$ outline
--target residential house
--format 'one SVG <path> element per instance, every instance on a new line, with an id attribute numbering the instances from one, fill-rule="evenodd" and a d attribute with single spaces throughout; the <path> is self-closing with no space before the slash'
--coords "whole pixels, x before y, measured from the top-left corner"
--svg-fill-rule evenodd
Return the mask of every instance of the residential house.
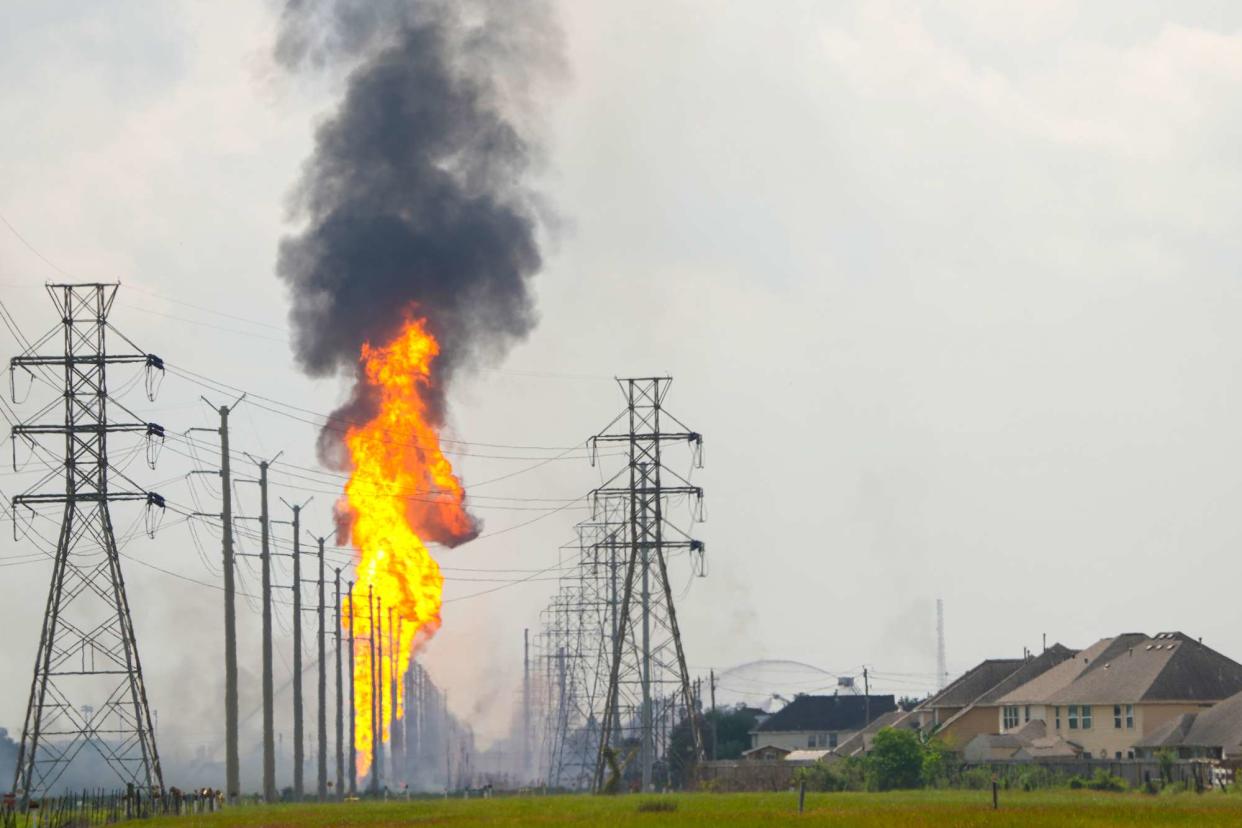
<path id="1" fill-rule="evenodd" d="M 1153 637 L 1140 633 L 1128 633 L 1100 641 L 992 700 L 997 708 L 991 733 L 1004 734 L 1017 731 L 1031 720 L 1044 721 L 1048 736 L 1059 736 L 1098 758 L 1134 757 L 1138 742 L 1184 714 L 1199 713 L 1242 690 L 1242 665 L 1180 633 L 1162 633 Z"/>
<path id="2" fill-rule="evenodd" d="M 1181 759 L 1201 758 L 1231 760 L 1242 760 L 1242 691 L 1201 712 L 1185 713 L 1171 719 L 1135 743 L 1136 754 L 1141 758 L 1154 758 L 1163 750 L 1171 750 Z"/>
<path id="3" fill-rule="evenodd" d="M 1002 707 L 999 700 L 1013 689 L 1023 685 L 1061 663 L 1073 658 L 1076 652 L 1057 643 L 1037 656 L 1030 655 L 1017 659 L 989 659 L 981 663 L 919 706 L 919 724 L 923 729 L 934 733 L 951 747 L 961 749 L 978 735 L 995 733 Z M 1018 707 L 1011 729 L 1032 721 L 1032 710 Z"/>
<path id="4" fill-rule="evenodd" d="M 968 762 L 988 762 L 993 760 L 1074 758 L 1082 754 L 1082 749 L 1057 734 L 1048 734 L 1046 723 L 1038 719 L 1032 719 L 1023 725 L 1006 733 L 977 735 L 967 743 L 962 751 L 962 757 Z"/>
<path id="5" fill-rule="evenodd" d="M 909 710 L 898 709 L 884 714 L 874 719 L 868 726 L 838 743 L 833 753 L 840 757 L 861 756 L 871 750 L 875 734 L 880 730 L 885 728 L 914 730 L 917 734 L 920 730 L 919 716 L 917 709 Z"/>
<path id="6" fill-rule="evenodd" d="M 866 727 L 870 721 L 898 708 L 893 695 L 853 695 L 825 696 L 798 695 L 790 703 L 757 726 L 751 733 L 753 747 L 770 746 L 791 749 L 834 749 L 841 742 Z"/>

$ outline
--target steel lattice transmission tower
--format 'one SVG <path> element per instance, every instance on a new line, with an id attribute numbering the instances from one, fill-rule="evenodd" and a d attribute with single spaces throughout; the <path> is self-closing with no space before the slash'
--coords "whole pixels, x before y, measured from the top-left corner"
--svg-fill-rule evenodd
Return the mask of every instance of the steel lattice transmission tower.
<path id="1" fill-rule="evenodd" d="M 600 444 L 625 444 L 628 463 L 591 495 L 598 510 L 617 497 L 625 504 L 624 575 L 618 601 L 609 672 L 594 773 L 594 790 L 603 791 L 611 763 L 625 764 L 616 757 L 627 720 L 622 714 L 627 684 L 637 697 L 636 726 L 642 789 L 649 790 L 653 783 L 653 768 L 663 740 L 657 741 L 657 727 L 674 715 L 678 690 L 691 734 L 695 760 L 703 759 L 703 745 L 668 572 L 668 558 L 675 552 L 689 553 L 699 575 L 704 574 L 704 545 L 668 521 L 669 500 L 682 497 L 690 503 L 691 520 L 701 520 L 703 490 L 664 464 L 664 446 L 674 443 L 689 446 L 692 467 L 702 467 L 702 435 L 688 428 L 664 409 L 663 403 L 671 384 L 671 377 L 618 379 L 628 405 L 601 434 L 590 439 L 594 457 Z M 663 680 L 675 686 L 672 694 L 659 693 Z"/>
<path id="2" fill-rule="evenodd" d="M 75 757 L 87 746 L 98 752 L 124 783 L 132 784 L 145 795 L 162 792 L 163 780 L 109 505 L 117 501 L 137 501 L 162 510 L 163 498 L 143 490 L 109 464 L 108 436 L 120 433 L 145 434 L 148 440 L 162 440 L 164 430 L 155 424 L 110 418 L 106 367 L 119 364 L 146 365 L 148 373 L 148 395 L 153 396 L 153 371 L 163 371 L 163 361 L 136 348 L 106 321 L 118 284 L 60 284 L 47 286 L 62 321 L 63 355 L 43 356 L 33 350 L 54 339 L 53 331 L 10 362 L 11 366 L 52 378 L 54 368 L 63 369 L 63 423 L 31 423 L 15 426 L 13 435 L 31 441 L 54 435 L 64 437 L 64 492 L 29 492 L 13 498 L 14 510 L 62 503 L 64 508 L 13 788 L 25 805 L 31 796 L 49 792 Z M 108 353 L 105 334 L 114 332 L 126 343 L 127 351 Z M 123 488 L 112 487 L 112 478 L 123 480 Z"/>
<path id="3" fill-rule="evenodd" d="M 937 688 L 942 691 L 945 687 L 947 680 L 947 671 L 944 622 L 944 606 L 943 599 L 937 597 L 936 604 L 937 619 L 936 623 L 937 639 Z"/>

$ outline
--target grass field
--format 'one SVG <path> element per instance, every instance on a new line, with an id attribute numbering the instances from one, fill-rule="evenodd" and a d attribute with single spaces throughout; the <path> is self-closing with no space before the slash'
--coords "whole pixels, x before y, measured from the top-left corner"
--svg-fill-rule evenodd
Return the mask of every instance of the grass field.
<path id="1" fill-rule="evenodd" d="M 239 808 L 213 815 L 157 819 L 144 825 L 174 828 L 245 826 L 249 828 L 280 828 L 298 826 L 385 826 L 414 825 L 459 826 L 704 826 L 708 828 L 770 825 L 787 821 L 820 826 L 1242 826 L 1242 796 L 1221 794 L 1156 796 L 1066 791 L 1002 792 L 1000 810 L 992 811 L 989 792 L 953 791 L 916 791 L 881 794 L 850 793 L 808 794 L 805 814 L 796 814 L 797 794 L 682 794 L 664 797 L 651 796 L 593 797 L 583 796 L 359 802 L 325 805 L 291 805 Z M 660 812 L 639 811 L 640 802 L 670 802 L 676 810 Z"/>

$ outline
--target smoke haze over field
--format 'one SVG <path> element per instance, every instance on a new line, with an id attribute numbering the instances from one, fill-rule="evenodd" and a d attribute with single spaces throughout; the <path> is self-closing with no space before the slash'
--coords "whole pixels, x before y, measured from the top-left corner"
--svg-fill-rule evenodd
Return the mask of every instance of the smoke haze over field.
<path id="1" fill-rule="evenodd" d="M 304 0 L 286 6 L 275 55 L 286 69 L 348 66 L 345 96 L 336 112 L 317 129 L 314 152 L 293 195 L 293 215 L 307 226 L 281 243 L 277 271 L 289 290 L 295 354 L 300 366 L 312 376 L 357 371 L 361 344 L 388 342 L 411 311 L 426 318 L 441 347 L 430 401 L 433 415 L 440 422 L 447 379 L 464 363 L 476 357 L 495 357 L 531 330 L 536 318 L 529 280 L 540 269 L 537 199 L 527 179 L 538 154 L 526 122 L 536 88 L 560 67 L 559 36 L 549 5 L 541 0 L 478 3 Z M 338 414 L 348 420 L 364 418 L 372 402 L 360 382 L 352 399 Z M 321 448 L 330 460 L 340 433 L 326 430 Z"/>

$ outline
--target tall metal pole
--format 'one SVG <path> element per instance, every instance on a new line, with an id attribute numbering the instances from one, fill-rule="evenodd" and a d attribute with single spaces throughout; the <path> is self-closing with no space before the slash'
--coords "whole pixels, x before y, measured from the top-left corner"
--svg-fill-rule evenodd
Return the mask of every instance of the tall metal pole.
<path id="1" fill-rule="evenodd" d="M 402 778 L 407 790 L 414 780 L 414 765 L 415 755 L 412 748 L 415 743 L 416 711 L 414 704 L 413 664 L 411 669 L 407 670 L 402 678 L 404 695 L 404 714 L 402 722 L 403 736 L 403 747 Z"/>
<path id="2" fill-rule="evenodd" d="M 222 510 L 222 557 L 224 601 L 226 757 L 226 799 L 231 804 L 235 804 L 240 796 L 240 784 L 238 688 L 235 599 L 235 567 L 228 416 L 231 412 L 229 406 L 220 406 L 218 410 L 220 418 Z"/>
<path id="3" fill-rule="evenodd" d="M 398 641 L 394 634 L 393 612 L 394 608 L 390 606 L 387 611 L 389 654 L 389 728 L 391 745 L 390 752 L 390 779 L 395 785 L 402 776 L 399 767 L 402 749 L 401 733 L 398 727 L 397 706 L 398 690 L 397 677 L 398 665 Z"/>
<path id="4" fill-rule="evenodd" d="M 379 788 L 378 781 L 379 747 L 377 709 L 378 703 L 376 681 L 376 619 L 374 589 L 372 584 L 368 589 L 369 634 L 368 639 L 370 658 L 369 669 L 370 692 L 371 746 L 372 750 L 371 765 L 371 781 L 369 786 L 372 792 L 377 792 Z"/>
<path id="5" fill-rule="evenodd" d="M 272 599 L 271 563 L 268 500 L 268 461 L 260 461 L 261 518 L 262 638 L 263 771 L 263 789 L 265 801 L 276 802 L 274 726 L 273 689 Z"/>
<path id="6" fill-rule="evenodd" d="M 383 787 L 383 774 L 384 752 L 383 748 L 384 708 L 384 691 L 386 682 L 384 676 L 384 649 L 382 596 L 378 596 L 375 603 L 372 628 L 374 638 L 377 661 L 373 661 L 372 668 L 375 683 L 373 701 L 373 708 L 375 719 L 374 737 L 372 741 L 374 754 L 373 777 L 377 791 Z"/>
<path id="7" fill-rule="evenodd" d="M 865 719 L 865 726 L 869 726 L 871 720 L 870 717 L 870 706 L 869 677 L 868 670 L 865 666 L 863 671 L 864 683 L 864 697 Z"/>
<path id="8" fill-rule="evenodd" d="M 348 612 L 349 622 L 348 653 L 349 675 L 349 768 L 348 791 L 351 796 L 357 796 L 357 763 L 356 720 L 355 655 L 356 617 L 353 599 L 355 582 L 351 580 L 348 584 Z"/>
<path id="9" fill-rule="evenodd" d="M 293 785 L 295 799 L 299 801 L 304 797 L 304 758 L 302 656 L 302 593 L 300 539 L 300 506 L 294 504 L 292 511 L 293 550 L 292 554 L 293 568 L 293 714 Z"/>
<path id="10" fill-rule="evenodd" d="M 641 583 L 640 601 L 641 607 L 641 730 L 640 753 L 641 787 L 644 792 L 651 790 L 654 759 L 653 753 L 654 743 L 651 691 L 650 605 L 650 568 L 649 547 L 645 544 L 640 547 Z M 642 464 L 644 478 L 647 464 Z M 633 512 L 637 516 L 637 508 Z"/>
<path id="11" fill-rule="evenodd" d="M 335 642 L 335 721 L 336 769 L 335 790 L 338 798 L 342 798 L 345 794 L 344 737 L 343 718 L 343 696 L 341 634 L 341 568 L 334 568 L 335 598 L 334 602 L 335 612 L 334 638 Z"/>
<path id="12" fill-rule="evenodd" d="M 529 633 L 529 628 L 524 628 L 523 686 L 523 733 L 522 756 L 522 771 L 526 774 L 530 773 L 531 754 L 530 750 L 531 746 L 530 732 L 531 726 L 530 671 L 529 656 L 530 652 Z"/>
<path id="13" fill-rule="evenodd" d="M 318 540 L 318 666 L 317 755 L 318 763 L 317 794 L 320 801 L 327 799 L 327 726 L 326 677 L 327 665 L 326 661 L 325 594 L 325 564 L 324 557 L 325 539 L 321 537 Z"/>

